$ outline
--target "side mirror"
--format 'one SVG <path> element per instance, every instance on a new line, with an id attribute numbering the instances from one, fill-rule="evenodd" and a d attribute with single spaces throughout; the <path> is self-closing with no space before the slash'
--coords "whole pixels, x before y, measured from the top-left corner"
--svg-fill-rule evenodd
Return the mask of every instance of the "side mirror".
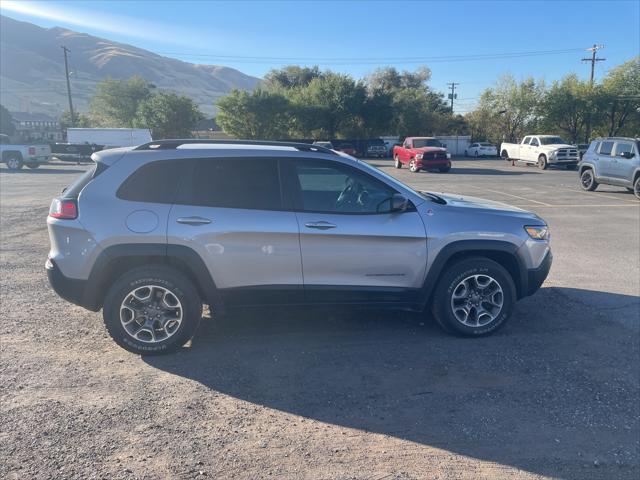
<path id="1" fill-rule="evenodd" d="M 633 152 L 622 152 L 620 155 L 622 158 L 629 159 L 633 158 L 635 155 L 635 153 Z"/>
<path id="2" fill-rule="evenodd" d="M 407 197 L 401 194 L 397 193 L 390 197 L 380 202 L 377 207 L 377 211 L 380 213 L 400 213 L 406 211 L 409 207 L 410 203 Z"/>

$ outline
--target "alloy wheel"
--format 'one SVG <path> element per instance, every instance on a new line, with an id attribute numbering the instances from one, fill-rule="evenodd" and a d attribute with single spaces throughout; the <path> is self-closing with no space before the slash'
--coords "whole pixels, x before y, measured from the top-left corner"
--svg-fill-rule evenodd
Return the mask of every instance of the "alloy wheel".
<path id="1" fill-rule="evenodd" d="M 455 317 L 461 324 L 471 327 L 480 327 L 485 326 L 494 321 L 498 316 L 502 310 L 504 299 L 504 294 L 501 286 L 494 278 L 488 275 L 480 274 L 467 277 L 460 281 L 454 289 L 451 298 L 451 307 Z"/>
<path id="2" fill-rule="evenodd" d="M 167 288 L 156 285 L 145 285 L 130 291 L 124 298 L 120 307 L 120 320 L 123 328 L 133 339 L 147 343 L 157 343 L 168 339 L 178 331 L 183 319 L 183 308 L 176 294 Z"/>

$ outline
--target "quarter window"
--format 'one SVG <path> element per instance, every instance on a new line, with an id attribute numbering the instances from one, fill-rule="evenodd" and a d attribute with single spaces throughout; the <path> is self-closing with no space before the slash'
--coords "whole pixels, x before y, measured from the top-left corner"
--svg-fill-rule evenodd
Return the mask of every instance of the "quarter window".
<path id="1" fill-rule="evenodd" d="M 192 180 L 186 183 L 176 203 L 213 207 L 264 210 L 282 210 L 282 204 L 277 159 L 273 158 L 211 158 L 198 160 L 194 169 Z"/>
<path id="2" fill-rule="evenodd" d="M 612 150 L 613 148 L 614 142 L 610 141 L 606 141 L 602 142 L 599 150 L 599 154 L 602 155 L 607 155 L 607 156 L 611 155 Z"/>
<path id="3" fill-rule="evenodd" d="M 156 203 L 169 204 L 173 203 L 179 182 L 188 165 L 188 160 L 165 160 L 149 163 L 141 167 L 137 170 L 125 180 L 118 190 L 116 194 L 118 198 L 131 201 Z"/>
<path id="4" fill-rule="evenodd" d="M 303 211 L 314 212 L 353 214 L 368 214 L 383 213 L 388 207 L 388 200 L 395 192 L 391 187 L 363 172 L 340 164 L 307 160 L 307 161 L 293 161 L 294 188 L 299 191 L 298 208 Z"/>

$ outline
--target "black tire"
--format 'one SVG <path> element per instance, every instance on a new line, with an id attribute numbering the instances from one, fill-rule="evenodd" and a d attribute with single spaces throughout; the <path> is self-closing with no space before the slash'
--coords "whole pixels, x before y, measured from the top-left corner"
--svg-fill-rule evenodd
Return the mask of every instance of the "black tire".
<path id="1" fill-rule="evenodd" d="M 9 170 L 16 171 L 22 169 L 24 164 L 21 157 L 17 155 L 13 154 L 11 154 L 6 157 L 5 162 Z"/>
<path id="2" fill-rule="evenodd" d="M 36 169 L 41 165 L 37 163 L 30 163 L 26 165 L 28 166 L 27 167 L 31 169 Z"/>
<path id="3" fill-rule="evenodd" d="M 635 196 L 640 200 L 640 176 L 635 179 L 634 184 L 633 191 Z"/>
<path id="4" fill-rule="evenodd" d="M 396 169 L 400 169 L 402 168 L 402 164 L 400 160 L 398 155 L 395 155 L 394 159 L 395 163 L 395 167 Z"/>
<path id="5" fill-rule="evenodd" d="M 502 159 L 507 161 L 511 159 L 510 158 L 507 151 L 505 150 L 504 149 L 501 153 L 501 157 Z"/>
<path id="6" fill-rule="evenodd" d="M 152 266 L 133 269 L 123 275 L 115 281 L 109 290 L 104 301 L 103 318 L 106 329 L 116 343 L 124 349 L 136 354 L 149 355 L 163 354 L 173 352 L 181 347 L 192 338 L 200 322 L 202 315 L 202 301 L 196 289 L 190 280 L 177 270 L 161 266 Z M 126 297 L 133 291 L 147 285 L 152 285 L 168 290 L 179 301 L 182 308 L 182 320 L 178 327 L 168 338 L 151 343 L 134 338 L 125 328 L 121 321 L 121 306 Z"/>
<path id="7" fill-rule="evenodd" d="M 588 191 L 594 191 L 599 186 L 596 180 L 592 168 L 586 168 L 580 175 L 580 185 L 583 190 Z"/>
<path id="8" fill-rule="evenodd" d="M 416 165 L 415 159 L 410 159 L 409 168 L 409 170 L 413 173 L 417 173 L 421 170 Z"/>
<path id="9" fill-rule="evenodd" d="M 546 156 L 542 154 L 538 157 L 538 161 L 537 165 L 539 169 L 544 170 L 546 170 L 548 167 L 548 162 Z"/>
<path id="10" fill-rule="evenodd" d="M 446 332 L 462 336 L 477 337 L 491 334 L 504 325 L 511 315 L 516 299 L 516 289 L 512 278 L 506 269 L 499 264 L 489 259 L 482 257 L 471 257 L 454 263 L 447 268 L 438 280 L 438 285 L 434 293 L 431 306 L 432 312 L 436 320 Z M 477 275 L 484 277 L 489 277 L 498 284 L 502 291 L 502 305 L 500 309 L 495 311 L 495 317 L 490 321 L 479 326 L 470 326 L 463 323 L 455 316 L 452 304 L 452 297 L 456 288 L 467 278 Z"/>
<path id="11" fill-rule="evenodd" d="M 475 158 L 477 159 L 479 156 L 479 154 L 477 150 L 476 150 L 474 154 Z"/>

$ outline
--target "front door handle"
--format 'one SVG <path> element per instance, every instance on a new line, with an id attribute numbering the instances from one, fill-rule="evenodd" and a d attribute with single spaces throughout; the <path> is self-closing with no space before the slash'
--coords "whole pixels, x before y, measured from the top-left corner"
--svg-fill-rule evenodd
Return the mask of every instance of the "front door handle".
<path id="1" fill-rule="evenodd" d="M 211 220 L 203 217 L 193 216 L 189 217 L 181 217 L 176 220 L 177 223 L 195 226 L 207 224 L 211 224 Z"/>
<path id="2" fill-rule="evenodd" d="M 332 229 L 337 227 L 336 225 L 325 221 L 320 221 L 316 222 L 311 222 L 305 223 L 305 227 L 310 228 L 322 230 Z"/>

